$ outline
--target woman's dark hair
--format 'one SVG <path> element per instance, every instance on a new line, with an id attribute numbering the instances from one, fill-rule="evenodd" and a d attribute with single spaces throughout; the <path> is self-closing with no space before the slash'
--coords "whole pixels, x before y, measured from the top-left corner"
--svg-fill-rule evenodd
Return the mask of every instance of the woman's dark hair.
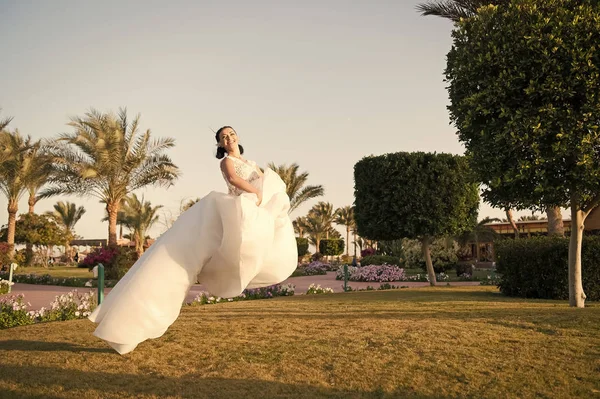
<path id="1" fill-rule="evenodd" d="M 225 157 L 226 151 L 224 147 L 218 145 L 217 150 L 216 157 L 217 159 L 221 159 Z M 219 135 L 224 129 L 228 128 L 233 130 L 234 129 L 230 126 L 224 126 L 217 130 L 215 136 L 217 143 L 220 141 Z M 238 143 L 238 147 L 241 155 L 244 153 L 244 148 L 240 145 Z"/>

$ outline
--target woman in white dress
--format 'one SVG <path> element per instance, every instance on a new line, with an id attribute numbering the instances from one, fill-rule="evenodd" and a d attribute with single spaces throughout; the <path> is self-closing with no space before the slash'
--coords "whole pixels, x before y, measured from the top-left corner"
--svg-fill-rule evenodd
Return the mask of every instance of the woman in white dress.
<path id="1" fill-rule="evenodd" d="M 99 324 L 93 334 L 106 341 L 121 355 L 132 351 L 141 341 L 160 337 L 179 315 L 183 301 L 192 285 L 198 280 L 212 295 L 226 298 L 240 295 L 245 288 L 256 288 L 280 283 L 291 275 L 297 264 L 297 248 L 292 225 L 288 212 L 290 204 L 284 183 L 274 171 L 265 168 L 264 175 L 256 163 L 242 157 L 243 149 L 234 130 L 229 125 L 217 130 L 216 139 L 218 143 L 217 158 L 222 159 L 220 168 L 229 190 L 228 194 L 212 191 L 179 217 L 172 227 L 158 238 L 117 284 L 88 318 Z"/>

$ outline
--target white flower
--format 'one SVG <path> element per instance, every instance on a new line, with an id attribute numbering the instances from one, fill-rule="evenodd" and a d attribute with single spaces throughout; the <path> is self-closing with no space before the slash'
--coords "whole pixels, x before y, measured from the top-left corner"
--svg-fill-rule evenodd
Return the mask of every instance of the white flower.
<path id="1" fill-rule="evenodd" d="M 76 317 L 79 317 L 80 316 L 80 312 L 78 311 L 76 311 L 75 314 Z"/>

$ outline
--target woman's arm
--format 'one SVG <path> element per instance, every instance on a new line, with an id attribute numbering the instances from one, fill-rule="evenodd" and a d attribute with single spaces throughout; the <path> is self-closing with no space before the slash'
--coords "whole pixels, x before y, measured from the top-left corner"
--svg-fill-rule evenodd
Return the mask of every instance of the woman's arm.
<path id="1" fill-rule="evenodd" d="M 224 174 L 226 179 L 230 184 L 239 189 L 249 193 L 255 193 L 258 197 L 257 206 L 262 202 L 262 194 L 259 189 L 255 187 L 245 180 L 239 177 L 235 172 L 234 162 L 226 157 L 221 163 L 221 169 Z"/>

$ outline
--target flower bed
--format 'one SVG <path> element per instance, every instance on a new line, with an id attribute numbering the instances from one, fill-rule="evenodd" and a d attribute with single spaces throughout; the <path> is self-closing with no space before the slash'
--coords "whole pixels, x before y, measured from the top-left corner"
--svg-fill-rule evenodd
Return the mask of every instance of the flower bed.
<path id="1" fill-rule="evenodd" d="M 322 275 L 326 275 L 327 271 L 330 270 L 330 265 L 319 261 L 314 261 L 308 264 L 299 265 L 292 275 L 292 277 L 305 276 Z"/>
<path id="2" fill-rule="evenodd" d="M 222 302 L 230 302 L 247 300 L 266 299 L 282 296 L 293 296 L 294 294 L 295 286 L 291 284 L 283 285 L 278 284 L 271 286 L 253 289 L 246 289 L 239 296 L 232 298 L 224 298 L 212 296 L 203 292 L 197 295 L 189 305 L 193 306 L 198 305 L 214 304 Z"/>
<path id="3" fill-rule="evenodd" d="M 49 309 L 43 308 L 37 311 L 29 310 L 30 304 L 25 302 L 23 294 L 15 295 L 0 299 L 0 329 L 49 321 L 58 321 L 84 318 L 90 315 L 93 310 L 96 306 L 96 302 L 94 292 L 84 293 L 79 293 L 75 290 L 64 295 L 56 296 Z"/>
<path id="4" fill-rule="evenodd" d="M 36 274 L 13 274 L 13 283 L 35 284 L 42 285 L 51 285 L 73 287 L 97 287 L 97 280 L 91 280 L 90 278 L 72 277 L 54 277 L 49 274 L 40 275 Z M 105 280 L 105 287 L 112 287 L 116 284 L 117 280 Z M 0 280 L 3 278 L 8 278 L 8 273 L 4 272 L 0 272 Z"/>
<path id="5" fill-rule="evenodd" d="M 330 293 L 334 293 L 334 289 L 327 287 L 321 287 L 321 285 L 315 285 L 313 282 L 308 288 L 306 295 L 326 294 Z"/>
<path id="6" fill-rule="evenodd" d="M 348 266 L 349 281 L 366 282 L 383 282 L 404 281 L 408 280 L 403 268 L 400 268 L 396 266 L 382 265 L 369 265 L 371 266 L 358 267 Z M 336 279 L 340 280 L 344 280 L 344 268 L 340 267 L 336 273 Z"/>

